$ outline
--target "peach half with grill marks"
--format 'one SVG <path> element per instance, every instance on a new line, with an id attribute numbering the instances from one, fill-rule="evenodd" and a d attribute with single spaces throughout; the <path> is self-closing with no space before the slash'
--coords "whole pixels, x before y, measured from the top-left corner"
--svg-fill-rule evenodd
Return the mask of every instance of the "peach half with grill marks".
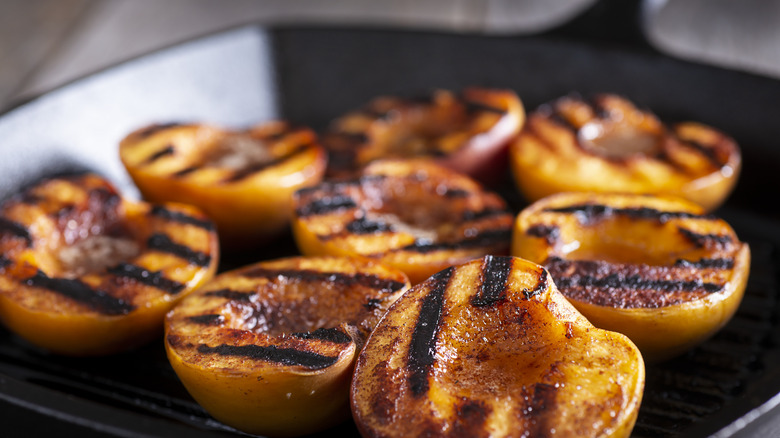
<path id="1" fill-rule="evenodd" d="M 415 284 L 444 268 L 489 254 L 508 254 L 514 216 L 509 210 L 504 200 L 465 175 L 424 159 L 378 160 L 368 165 L 357 179 L 326 181 L 314 187 L 298 191 L 294 196 L 295 214 L 293 222 L 293 233 L 301 253 L 308 255 L 341 255 L 367 258 L 380 261 L 404 271 Z"/>
<path id="2" fill-rule="evenodd" d="M 445 166 L 483 181 L 491 181 L 503 173 L 509 142 L 521 129 L 525 120 L 525 112 L 521 101 L 514 91 L 471 87 L 458 94 L 445 90 L 439 90 L 421 98 L 408 98 L 385 96 L 376 98 L 360 109 L 349 113 L 334 121 L 328 133 L 324 135 L 323 142 L 330 156 L 328 172 L 331 177 L 352 176 L 371 161 L 388 158 L 432 157 Z"/>
<path id="3" fill-rule="evenodd" d="M 393 304 L 371 335 L 357 362 L 351 388 L 353 417 L 362 435 L 368 437 L 444 436 L 493 437 L 559 436 L 564 437 L 628 437 L 635 423 L 643 392 L 645 377 L 644 363 L 639 350 L 626 336 L 594 327 L 560 294 L 544 268 L 519 258 L 486 256 L 481 259 L 443 270 L 413 288 Z"/>
<path id="4" fill-rule="evenodd" d="M 647 360 L 663 360 L 680 354 L 710 337 L 729 321 L 741 302 L 749 275 L 750 253 L 748 245 L 740 241 L 731 227 L 723 220 L 705 213 L 700 206 L 679 198 L 609 194 L 565 193 L 550 196 L 534 203 L 518 215 L 513 241 L 512 254 L 543 265 L 547 268 L 561 291 L 595 326 L 624 333 L 633 340 Z"/>
<path id="5" fill-rule="evenodd" d="M 162 334 L 164 316 L 177 301 L 213 276 L 218 262 L 218 242 L 214 224 L 195 207 L 177 204 L 153 205 L 133 202 L 121 197 L 109 182 L 95 175 L 86 175 L 48 179 L 5 201 L 0 207 L 0 320 L 12 331 L 33 344 L 56 353 L 80 356 L 114 353 L 143 344 Z"/>
<path id="6" fill-rule="evenodd" d="M 193 398 L 218 420 L 249 433 L 276 436 L 297 436 L 323 430 L 349 419 L 349 387 L 355 360 L 369 334 L 389 306 L 410 287 L 407 277 L 399 271 L 370 261 L 335 257 L 306 258 L 295 257 L 259 263 L 222 274 L 184 300 L 166 318 L 166 348 L 171 365 Z"/>
<path id="7" fill-rule="evenodd" d="M 535 201 L 551 194 L 562 192 L 614 192 L 669 195 L 682 197 L 703 206 L 707 211 L 714 210 L 725 200 L 735 186 L 741 167 L 741 151 L 734 140 L 716 129 L 696 122 L 683 122 L 667 128 L 652 112 L 639 109 L 625 98 L 610 94 L 596 95 L 590 102 L 575 96 L 564 97 L 542 106 L 531 114 L 523 130 L 510 147 L 510 161 L 517 186 L 529 201 Z"/>
<path id="8" fill-rule="evenodd" d="M 198 124 L 188 125 L 170 124 L 145 127 L 130 134 L 120 143 L 120 158 L 144 197 L 151 202 L 179 202 L 199 206 L 217 225 L 221 242 L 228 248 L 247 248 L 271 239 L 287 229 L 291 215 L 291 195 L 298 189 L 318 183 L 324 174 L 326 163 L 326 156 L 313 131 L 305 128 L 296 128 L 285 122 L 278 121 L 262 124 L 245 131 L 230 131 L 211 126 Z"/>

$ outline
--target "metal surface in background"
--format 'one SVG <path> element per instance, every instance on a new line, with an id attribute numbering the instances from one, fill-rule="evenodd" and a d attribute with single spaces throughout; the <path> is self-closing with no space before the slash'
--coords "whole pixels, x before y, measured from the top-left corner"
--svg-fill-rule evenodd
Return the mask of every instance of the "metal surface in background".
<path id="1" fill-rule="evenodd" d="M 251 23 L 274 25 L 287 23 L 374 26 L 392 27 L 397 29 L 523 35 L 536 34 L 553 29 L 586 15 L 595 30 L 616 40 L 621 39 L 624 28 L 642 29 L 648 41 L 659 50 L 672 56 L 761 73 L 780 79 L 780 28 L 777 24 L 780 11 L 780 0 L 525 0 L 398 0 L 391 2 L 368 2 L 361 0 L 297 0 L 293 2 L 285 0 L 165 0 L 2 0 L 0 6 L 0 108 L 59 86 L 74 79 L 151 51 L 237 25 Z"/>

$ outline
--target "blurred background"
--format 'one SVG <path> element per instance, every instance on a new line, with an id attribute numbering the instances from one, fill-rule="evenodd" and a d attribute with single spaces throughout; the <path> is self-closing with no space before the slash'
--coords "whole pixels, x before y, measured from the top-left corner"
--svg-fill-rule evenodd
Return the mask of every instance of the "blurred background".
<path id="1" fill-rule="evenodd" d="M 589 29 L 589 35 L 616 43 L 629 42 L 685 59 L 743 70 L 773 77 L 780 78 L 780 1 L 768 0 L 399 0 L 390 1 L 334 0 L 0 0 L 0 111 L 85 75 L 152 51 L 200 36 L 248 23 L 299 23 L 347 25 L 497 34 L 537 34 L 547 32 L 567 24 Z"/>

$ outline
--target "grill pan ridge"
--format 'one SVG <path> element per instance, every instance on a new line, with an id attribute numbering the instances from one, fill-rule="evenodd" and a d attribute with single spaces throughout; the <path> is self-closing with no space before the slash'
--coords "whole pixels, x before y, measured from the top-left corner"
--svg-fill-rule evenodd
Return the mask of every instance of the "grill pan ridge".
<path id="1" fill-rule="evenodd" d="M 676 360 L 648 365 L 646 389 L 633 437 L 709 436 L 719 431 L 780 392 L 780 372 L 773 369 L 773 360 L 780 351 L 780 335 L 777 290 L 780 261 L 780 215 L 767 202 L 777 179 L 767 170 L 780 165 L 780 159 L 771 146 L 780 129 L 772 124 L 780 110 L 760 105 L 769 99 L 780 100 L 780 84 L 769 79 L 671 60 L 654 53 L 610 46 L 580 44 L 548 35 L 533 38 L 456 35 L 402 31 L 290 27 L 246 27 L 222 33 L 144 57 L 82 80 L 33 101 L 0 117 L 3 161 L 0 165 L 0 199 L 44 175 L 65 171 L 96 170 L 116 182 L 124 193 L 135 193 L 113 150 L 122 134 L 149 122 L 200 120 L 239 126 L 280 115 L 321 130 L 330 119 L 378 94 L 411 93 L 436 87 L 457 89 L 469 85 L 499 86 L 516 89 L 529 109 L 545 101 L 574 90 L 582 92 L 609 91 L 626 94 L 669 118 L 695 118 L 719 127 L 735 136 L 745 150 L 744 177 L 722 214 L 752 249 L 751 273 L 745 298 L 733 320 L 713 338 Z M 54 424 L 80 431 L 122 436 L 245 436 L 213 419 L 190 398 L 167 363 L 161 339 L 134 352 L 101 358 L 75 359 L 54 356 L 37 350 L 0 328 L 0 417 L 6 424 Z M 258 260 L 296 253 L 291 238 L 287 235 L 275 248 L 225 260 L 222 270 Z M 740 96 L 727 116 L 713 108 L 708 93 L 717 91 L 725 97 Z M 358 436 L 354 426 L 348 423 L 333 431 L 344 436 Z M 110 108 L 103 117 L 85 106 L 104 105 Z M 510 188 L 516 210 L 523 205 Z M 646 82 L 650 75 L 670 83 Z M 151 100 L 159 104 L 155 110 L 148 109 Z M 98 97 L 84 103 L 82 96 Z M 606 71 L 615 76 L 606 82 Z M 97 158 L 85 158 L 85 150 Z"/>

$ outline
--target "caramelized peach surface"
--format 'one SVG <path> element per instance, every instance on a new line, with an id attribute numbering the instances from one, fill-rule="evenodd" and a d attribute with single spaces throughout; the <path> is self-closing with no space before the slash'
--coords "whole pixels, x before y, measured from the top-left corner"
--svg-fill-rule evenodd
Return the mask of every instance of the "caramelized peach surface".
<path id="1" fill-rule="evenodd" d="M 228 248 L 248 248 L 274 238 L 288 227 L 291 215 L 291 195 L 298 189 L 318 183 L 324 174 L 326 163 L 325 153 L 313 132 L 304 128 L 295 128 L 284 122 L 270 122 L 245 131 L 229 131 L 206 125 L 155 125 L 137 130 L 126 137 L 120 144 L 120 156 L 124 165 L 145 198 L 154 202 L 175 201 L 194 205 L 204 210 L 217 224 L 221 240 Z"/>
<path id="2" fill-rule="evenodd" d="M 595 325 L 626 334 L 638 345 L 647 359 L 658 360 L 678 355 L 706 339 L 727 323 L 741 302 L 749 272 L 750 252 L 747 244 L 741 242 L 726 222 L 704 212 L 699 206 L 679 198 L 609 194 L 563 193 L 542 199 L 521 212 L 516 221 L 511 254 L 545 265 L 565 296 Z"/>
<path id="3" fill-rule="evenodd" d="M 190 394 L 217 419 L 246 432 L 276 436 L 295 436 L 325 429 L 348 419 L 348 390 L 355 359 L 369 334 L 385 311 L 409 286 L 406 276 L 401 272 L 374 262 L 349 258 L 323 257 L 315 258 L 295 257 L 259 263 L 222 274 L 186 299 L 169 314 L 166 323 L 166 347 L 171 364 Z"/>
<path id="4" fill-rule="evenodd" d="M 94 174 L 46 180 L 0 205 L 0 318 L 8 328 L 34 344 L 57 353 L 76 355 L 107 354 L 140 345 L 161 334 L 164 314 L 181 298 L 214 275 L 218 260 L 218 243 L 213 224 L 195 208 L 177 204 L 155 205 L 131 202 L 122 198 L 108 182 Z"/>
<path id="5" fill-rule="evenodd" d="M 513 91 L 479 88 L 469 88 L 457 95 L 447 90 L 439 90 L 424 98 L 412 99 L 385 96 L 374 99 L 361 109 L 345 115 L 333 122 L 330 130 L 324 137 L 323 142 L 330 155 L 329 175 L 337 177 L 354 176 L 362 167 L 377 159 L 397 158 L 432 157 L 443 165 L 481 180 L 493 180 L 502 167 L 509 141 L 519 132 L 525 120 L 525 112 L 519 97 Z"/>
<path id="6" fill-rule="evenodd" d="M 674 195 L 682 197 L 701 205 L 708 211 L 713 210 L 725 200 L 736 183 L 741 166 L 741 153 L 734 140 L 713 128 L 694 122 L 679 123 L 668 129 L 653 113 L 639 109 L 626 99 L 615 95 L 605 94 L 596 96 L 590 103 L 576 96 L 564 97 L 541 107 L 530 115 L 524 129 L 511 146 L 510 154 L 512 170 L 518 187 L 528 200 L 535 201 L 551 194 L 570 191 L 589 192 L 621 192 Z"/>
<path id="7" fill-rule="evenodd" d="M 595 328 L 566 301 L 542 267 L 518 258 L 488 256 L 465 264 L 445 269 L 410 290 L 390 308 L 369 339 L 358 360 L 351 388 L 353 416 L 362 435 L 367 437 L 414 436 L 497 436 L 628 437 L 633 427 L 644 387 L 644 365 L 638 349 L 623 335 Z"/>
<path id="8" fill-rule="evenodd" d="M 306 255 L 319 255 L 324 254 L 358 256 L 381 261 L 405 272 L 415 284 L 441 269 L 487 254 L 506 254 L 509 245 L 512 216 L 503 200 L 497 195 L 484 189 L 470 178 L 427 160 L 413 160 L 383 160 L 369 164 L 358 179 L 329 181 L 315 187 L 297 192 L 294 201 L 296 209 L 293 230 L 299 249 Z"/>

